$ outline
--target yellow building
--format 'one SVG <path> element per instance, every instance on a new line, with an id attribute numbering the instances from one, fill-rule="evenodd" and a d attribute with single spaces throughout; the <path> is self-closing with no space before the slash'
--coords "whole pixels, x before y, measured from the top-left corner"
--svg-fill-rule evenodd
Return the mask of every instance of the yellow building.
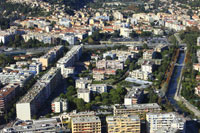
<path id="1" fill-rule="evenodd" d="M 47 68 L 49 65 L 49 58 L 43 57 L 43 56 L 39 58 L 39 62 L 43 63 L 42 64 L 42 66 L 43 70 Z"/>
<path id="2" fill-rule="evenodd" d="M 88 117 L 80 117 L 72 118 L 72 133 L 101 133 L 101 122 L 99 117 L 95 116 L 92 116 Z"/>
<path id="3" fill-rule="evenodd" d="M 106 117 L 106 118 L 108 133 L 123 133 L 121 132 L 128 133 L 140 133 L 140 118 L 136 115 L 125 115 L 127 116 L 123 115 L 125 116 L 110 116 Z"/>

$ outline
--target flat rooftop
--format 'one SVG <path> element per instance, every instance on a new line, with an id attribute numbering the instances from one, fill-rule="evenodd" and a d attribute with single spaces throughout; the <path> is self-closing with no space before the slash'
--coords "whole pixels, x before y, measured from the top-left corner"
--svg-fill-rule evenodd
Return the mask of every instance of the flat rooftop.
<path id="1" fill-rule="evenodd" d="M 56 68 L 54 67 L 52 68 L 37 81 L 33 86 L 25 95 L 18 103 L 30 103 L 46 86 L 56 74 L 59 69 L 60 68 Z"/>
<path id="2" fill-rule="evenodd" d="M 99 117 L 95 116 L 91 116 L 87 117 L 78 117 L 72 118 L 72 120 L 73 124 L 86 123 L 100 123 L 101 122 Z"/>
<path id="3" fill-rule="evenodd" d="M 160 109 L 160 106 L 156 103 L 149 103 L 145 104 L 140 104 L 126 105 L 115 105 L 114 107 L 117 109 L 128 109 L 126 110 L 133 109 L 145 109 L 149 108 L 150 110 L 150 108 L 154 109 L 155 108 Z"/>

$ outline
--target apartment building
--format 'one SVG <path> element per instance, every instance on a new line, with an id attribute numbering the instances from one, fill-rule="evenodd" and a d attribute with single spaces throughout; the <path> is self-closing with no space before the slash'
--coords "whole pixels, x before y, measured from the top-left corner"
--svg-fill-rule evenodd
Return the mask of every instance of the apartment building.
<path id="1" fill-rule="evenodd" d="M 119 69 L 123 70 L 124 66 L 125 65 L 121 62 L 117 60 L 100 60 L 96 62 L 96 67 L 99 69 L 112 69 L 116 70 Z"/>
<path id="2" fill-rule="evenodd" d="M 14 34 L 17 34 L 14 32 L 4 31 L 0 30 L 0 44 L 2 42 L 4 44 L 8 43 L 10 39 L 11 39 Z"/>
<path id="3" fill-rule="evenodd" d="M 52 61 L 55 61 L 58 56 L 63 52 L 64 48 L 63 46 L 59 45 L 60 46 L 56 46 L 48 51 L 47 53 L 39 58 L 39 62 L 43 63 L 42 64 L 42 66 L 44 70 L 49 67 L 50 64 L 54 62 Z"/>
<path id="4" fill-rule="evenodd" d="M 143 99 L 144 91 L 143 89 L 137 88 L 133 88 L 125 95 L 124 100 L 124 105 L 131 105 L 141 103 L 142 99 Z"/>
<path id="5" fill-rule="evenodd" d="M 82 89 L 87 88 L 88 84 L 92 83 L 92 80 L 90 80 L 87 78 L 80 78 L 76 80 L 75 83 L 75 87 L 79 89 Z"/>
<path id="6" fill-rule="evenodd" d="M 21 88 L 22 87 L 29 81 L 29 80 L 33 78 L 33 74 L 29 72 L 23 72 L 15 71 L 11 71 L 9 72 L 1 72 L 0 75 L 0 80 L 3 85 L 12 83 L 13 84 L 19 84 Z"/>
<path id="7" fill-rule="evenodd" d="M 78 89 L 77 92 L 78 98 L 82 98 L 85 102 L 90 102 L 90 90 L 85 88 L 86 89 Z"/>
<path id="8" fill-rule="evenodd" d="M 156 103 L 149 103 L 147 104 L 141 104 L 125 105 L 115 105 L 113 111 L 115 116 L 118 115 L 131 115 L 140 114 L 144 114 L 150 112 L 159 112 L 161 111 L 161 107 Z"/>
<path id="9" fill-rule="evenodd" d="M 86 87 L 92 92 L 95 93 L 101 93 L 99 94 L 106 92 L 107 92 L 107 85 L 105 84 L 90 84 Z"/>
<path id="10" fill-rule="evenodd" d="M 16 97 L 20 90 L 20 86 L 17 84 L 9 84 L 0 89 L 0 116 L 2 116 L 5 112 L 9 111 L 9 108 L 10 110 L 12 104 L 15 100 Z"/>
<path id="11" fill-rule="evenodd" d="M 113 13 L 114 18 L 117 20 L 123 20 L 123 14 L 118 11 L 117 11 Z"/>
<path id="12" fill-rule="evenodd" d="M 85 132 L 90 133 L 101 133 L 101 122 L 99 117 L 95 116 L 91 116 L 89 117 L 80 117 L 72 118 L 72 133 L 87 133 Z"/>
<path id="13" fill-rule="evenodd" d="M 130 33 L 134 30 L 124 27 L 123 27 L 121 28 L 120 29 L 120 36 L 122 36 L 128 38 L 130 37 Z"/>
<path id="14" fill-rule="evenodd" d="M 130 71 L 129 73 L 130 77 L 138 79 L 145 80 L 151 79 L 152 75 L 151 73 L 147 72 L 141 71 L 141 69 L 137 69 L 137 70 Z"/>
<path id="15" fill-rule="evenodd" d="M 57 113 L 61 113 L 67 111 L 68 107 L 68 104 L 67 99 L 63 99 L 59 97 L 56 98 L 52 101 L 51 106 L 52 112 Z"/>
<path id="16" fill-rule="evenodd" d="M 35 72 L 37 73 L 35 74 L 39 74 L 42 70 L 42 63 L 38 62 L 32 62 L 29 66 L 29 70 Z"/>
<path id="17" fill-rule="evenodd" d="M 148 113 L 146 114 L 147 126 L 147 132 L 150 133 L 154 133 L 158 130 L 162 128 L 168 127 L 166 128 L 170 129 L 168 128 L 174 128 L 178 130 L 183 131 L 184 129 L 185 124 L 186 120 L 185 119 L 174 112 L 169 112 L 171 113 Z"/>
<path id="18" fill-rule="evenodd" d="M 105 75 L 103 74 L 96 74 L 94 73 L 93 75 L 93 79 L 97 81 L 100 81 L 105 79 Z"/>
<path id="19" fill-rule="evenodd" d="M 56 68 L 52 67 L 49 71 L 38 80 L 33 86 L 25 95 L 21 100 L 17 102 L 16 106 L 16 110 L 17 118 L 23 120 L 31 120 L 31 117 L 37 114 L 38 112 L 38 111 L 49 97 L 55 90 L 57 86 L 60 82 L 62 77 L 60 68 Z"/>
<path id="20" fill-rule="evenodd" d="M 128 133 L 140 133 L 141 129 L 140 118 L 136 115 L 125 115 L 123 116 L 107 116 L 106 119 L 107 125 L 107 129 L 108 133 L 123 133 L 121 132 Z"/>
<path id="21" fill-rule="evenodd" d="M 156 53 L 155 52 L 154 50 L 148 50 L 144 52 L 143 55 L 143 59 L 153 59 L 154 58 Z"/>
<path id="22" fill-rule="evenodd" d="M 112 69 L 93 69 L 92 73 L 93 71 L 93 75 L 96 74 L 97 75 L 102 74 L 111 75 L 115 75 L 116 74 L 116 70 Z"/>
<path id="23" fill-rule="evenodd" d="M 57 67 L 61 68 L 61 73 L 63 77 L 67 78 L 68 77 L 68 73 L 66 76 L 66 70 L 68 67 L 72 67 L 73 66 L 75 62 L 79 60 L 81 55 L 82 55 L 82 45 L 76 45 L 78 46 L 73 46 L 71 50 L 67 52 L 67 53 L 63 58 L 59 59 L 56 65 Z"/>
<path id="24" fill-rule="evenodd" d="M 149 73 L 153 73 L 154 69 L 154 63 L 150 61 L 145 61 L 141 66 L 141 70 L 144 72 Z"/>
<path id="25" fill-rule="evenodd" d="M 76 88 L 81 89 L 87 89 L 92 92 L 95 93 L 100 93 L 107 92 L 107 85 L 105 84 L 91 84 L 92 82 L 92 80 L 90 80 L 87 78 L 79 78 L 78 80 L 77 78 L 75 85 L 76 83 Z"/>

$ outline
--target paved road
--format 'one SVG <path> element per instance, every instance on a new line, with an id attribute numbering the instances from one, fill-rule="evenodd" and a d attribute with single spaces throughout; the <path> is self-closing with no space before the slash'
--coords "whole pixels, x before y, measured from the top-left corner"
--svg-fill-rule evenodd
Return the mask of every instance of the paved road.
<path id="1" fill-rule="evenodd" d="M 41 48 L 36 48 L 22 49 L 16 49 L 9 51 L 5 51 L 1 49 L 0 48 L 0 52 L 5 54 L 8 55 L 23 54 L 34 54 L 42 52 L 45 52 L 51 49 L 53 47 L 39 47 Z"/>

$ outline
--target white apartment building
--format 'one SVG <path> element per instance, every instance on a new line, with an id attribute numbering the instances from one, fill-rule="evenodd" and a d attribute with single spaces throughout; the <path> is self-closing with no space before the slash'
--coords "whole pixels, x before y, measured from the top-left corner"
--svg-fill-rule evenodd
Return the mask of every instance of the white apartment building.
<path id="1" fill-rule="evenodd" d="M 60 68 L 51 68 L 48 72 L 39 79 L 33 86 L 25 95 L 21 100 L 17 102 L 16 106 L 16 110 L 17 118 L 23 120 L 31 120 L 31 118 L 35 115 L 45 102 L 48 98 L 54 91 L 61 80 L 61 75 Z"/>
<path id="2" fill-rule="evenodd" d="M 63 99 L 58 97 L 59 98 L 54 99 L 51 104 L 51 106 L 52 112 L 57 113 L 61 113 L 67 111 L 68 107 L 68 104 L 67 99 Z"/>
<path id="3" fill-rule="evenodd" d="M 83 89 L 87 88 L 88 84 L 92 83 L 92 80 L 90 80 L 87 78 L 79 78 L 81 79 L 77 79 L 75 82 L 75 87 L 79 89 Z"/>
<path id="4" fill-rule="evenodd" d="M 146 115 L 147 125 L 147 129 L 148 133 L 154 133 L 158 130 L 162 128 L 166 128 L 164 127 L 171 128 L 175 128 L 175 129 L 183 131 L 184 129 L 185 124 L 186 120 L 185 119 L 174 112 L 169 112 L 171 113 L 147 113 Z"/>
<path id="5" fill-rule="evenodd" d="M 65 71 L 66 69 L 64 68 L 71 67 L 74 65 L 75 61 L 78 61 L 79 60 L 82 53 L 82 45 L 76 45 L 78 46 L 73 46 L 71 50 L 67 52 L 67 53 L 63 58 L 59 59 L 56 65 L 57 67 L 61 68 L 61 73 L 64 77 L 65 75 Z"/>
<path id="6" fill-rule="evenodd" d="M 150 61 L 146 61 L 141 65 L 141 69 L 143 72 L 152 73 L 153 73 L 154 69 L 154 63 Z"/>
<path id="7" fill-rule="evenodd" d="M 113 13 L 114 18 L 117 20 L 123 20 L 123 14 L 117 11 Z"/>
<path id="8" fill-rule="evenodd" d="M 73 45 L 77 42 L 78 38 L 73 34 L 68 34 L 70 33 L 66 34 L 61 38 L 66 41 L 71 45 Z"/>
<path id="9" fill-rule="evenodd" d="M 0 75 L 0 80 L 2 84 L 6 84 L 13 83 L 13 84 L 15 83 L 20 85 L 20 87 L 23 87 L 26 82 L 30 80 L 33 76 L 33 74 L 28 72 L 14 72 L 10 71 L 12 72 L 7 73 L 9 72 L 1 72 Z"/>
<path id="10" fill-rule="evenodd" d="M 90 91 L 96 93 L 101 93 L 99 94 L 106 92 L 107 92 L 107 85 L 105 84 L 89 84 L 87 87 Z"/>
<path id="11" fill-rule="evenodd" d="M 79 89 L 77 90 L 78 96 L 78 98 L 82 98 L 85 102 L 90 102 L 90 90 L 88 89 Z"/>
<path id="12" fill-rule="evenodd" d="M 124 63 L 121 62 L 117 60 L 100 60 L 96 62 L 96 67 L 102 69 L 100 68 L 108 69 L 112 69 L 116 70 L 119 69 L 123 70 L 124 66 Z"/>
<path id="13" fill-rule="evenodd" d="M 130 71 L 129 73 L 130 77 L 138 79 L 145 80 L 151 79 L 152 75 L 151 73 L 140 70 L 142 69 L 138 69 L 136 70 Z"/>
<path id="14" fill-rule="evenodd" d="M 129 38 L 130 36 L 131 31 L 132 33 L 132 29 L 127 28 L 123 27 L 124 28 L 120 28 L 120 36 L 121 36 Z"/>
<path id="15" fill-rule="evenodd" d="M 30 64 L 29 67 L 30 72 L 31 71 L 35 71 L 37 75 L 38 74 L 42 71 L 42 63 L 38 62 L 34 62 Z"/>

